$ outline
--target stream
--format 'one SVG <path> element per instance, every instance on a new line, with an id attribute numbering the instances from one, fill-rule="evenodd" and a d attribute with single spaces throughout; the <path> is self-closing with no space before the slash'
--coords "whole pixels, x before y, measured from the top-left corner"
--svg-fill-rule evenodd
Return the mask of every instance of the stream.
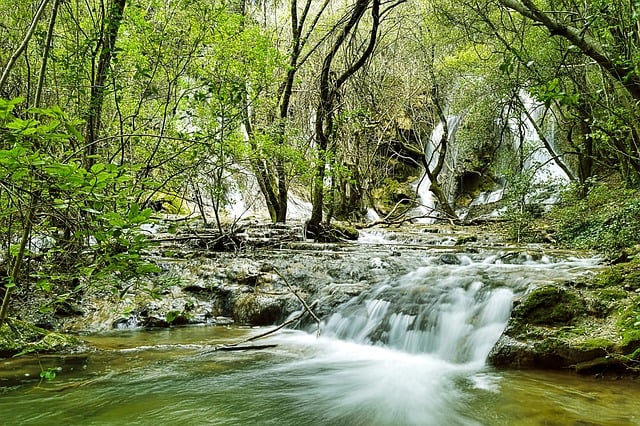
<path id="1" fill-rule="evenodd" d="M 82 337 L 98 350 L 83 354 L 63 356 L 28 356 L 0 361 L 0 424 L 5 425 L 156 425 L 177 423 L 183 425 L 618 425 L 640 425 L 637 403 L 640 398 L 640 383 L 630 379 L 619 380 L 578 376 L 570 373 L 537 371 L 499 371 L 485 365 L 486 356 L 505 328 L 514 301 L 535 285 L 554 280 L 569 280 L 596 267 L 597 260 L 571 253 L 509 252 L 498 250 L 443 251 L 436 248 L 418 248 L 402 253 L 402 262 L 413 265 L 402 270 L 389 267 L 390 258 L 369 256 L 370 267 L 387 275 L 382 280 L 339 306 L 321 322 L 319 338 L 314 325 L 305 330 L 283 330 L 258 342 L 275 346 L 260 350 L 216 351 L 216 345 L 241 341 L 270 329 L 233 326 L 189 326 L 150 330 L 115 330 Z M 51 383 L 37 379 L 41 369 L 56 368 L 57 376 Z M 380 252 L 380 245 L 371 240 L 360 249 Z"/>

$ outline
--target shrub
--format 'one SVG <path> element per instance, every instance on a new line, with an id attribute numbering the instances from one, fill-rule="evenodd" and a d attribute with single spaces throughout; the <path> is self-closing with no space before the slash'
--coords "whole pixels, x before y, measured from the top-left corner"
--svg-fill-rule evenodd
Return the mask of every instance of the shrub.
<path id="1" fill-rule="evenodd" d="M 640 243 L 640 192 L 636 190 L 624 189 L 612 189 L 604 185 L 597 185 L 592 188 L 585 197 L 579 199 L 578 192 L 574 189 L 567 191 L 563 196 L 562 202 L 552 210 L 551 216 L 555 223 L 557 240 L 566 245 L 581 249 L 595 249 L 610 257 L 618 256 L 621 251 Z"/>

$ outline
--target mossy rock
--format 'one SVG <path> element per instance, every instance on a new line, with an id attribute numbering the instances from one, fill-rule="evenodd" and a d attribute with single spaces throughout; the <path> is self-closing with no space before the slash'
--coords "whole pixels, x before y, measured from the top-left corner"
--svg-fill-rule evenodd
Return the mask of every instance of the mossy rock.
<path id="1" fill-rule="evenodd" d="M 190 212 L 186 205 L 185 200 L 179 196 L 169 193 L 156 193 L 149 202 L 148 205 L 151 209 L 158 212 L 162 212 L 170 214 L 183 215 L 188 215 Z"/>
<path id="2" fill-rule="evenodd" d="M 603 270 L 592 279 L 585 281 L 585 285 L 593 287 L 605 288 L 618 287 L 627 291 L 635 291 L 640 289 L 640 259 L 633 259 L 632 261 L 613 265 Z"/>
<path id="3" fill-rule="evenodd" d="M 615 286 L 603 288 L 580 282 L 580 290 L 572 288 L 570 283 L 566 287 L 548 284 L 533 291 L 513 310 L 509 325 L 489 356 L 489 362 L 498 367 L 572 369 L 578 372 L 587 373 L 608 371 L 617 374 L 636 373 L 640 365 L 640 296 L 634 292 L 624 291 L 617 281 Z"/>
<path id="4" fill-rule="evenodd" d="M 308 238 L 313 238 L 316 242 L 329 243 L 344 242 L 342 241 L 349 240 L 354 241 L 358 239 L 359 233 L 356 228 L 346 224 L 338 222 L 334 222 L 327 226 L 324 222 L 315 227 L 311 226 L 308 222 L 305 225 L 305 233 Z"/>
<path id="5" fill-rule="evenodd" d="M 354 241 L 359 238 L 359 231 L 354 227 L 344 223 L 336 222 L 331 225 L 334 233 L 338 236 L 343 239 Z"/>
<path id="6" fill-rule="evenodd" d="M 21 321 L 15 320 L 8 320 L 0 329 L 0 357 L 9 357 L 19 354 L 35 352 L 42 353 L 56 353 L 73 351 L 83 347 L 83 343 L 75 337 L 49 331 Z"/>
<path id="7" fill-rule="evenodd" d="M 517 328 L 526 324 L 551 326 L 569 324 L 573 321 L 574 317 L 584 311 L 583 306 L 574 292 L 555 285 L 545 285 L 534 290 L 523 299 L 519 305 L 515 307 L 512 313 L 512 325 Z"/>
<path id="8" fill-rule="evenodd" d="M 418 182 L 417 178 L 413 177 L 403 181 L 390 178 L 385 179 L 382 185 L 372 190 L 372 196 L 375 209 L 383 215 L 387 215 L 395 209 L 398 204 L 408 208 L 412 205 L 414 199 L 416 198 L 414 184 Z"/>

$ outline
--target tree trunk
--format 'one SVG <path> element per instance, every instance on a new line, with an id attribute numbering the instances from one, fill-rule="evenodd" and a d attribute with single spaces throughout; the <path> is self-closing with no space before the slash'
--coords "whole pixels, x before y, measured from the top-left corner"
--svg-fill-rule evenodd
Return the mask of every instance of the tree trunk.
<path id="1" fill-rule="evenodd" d="M 23 230 L 18 250 L 13 262 L 9 279 L 9 285 L 5 287 L 5 292 L 1 307 L 0 308 L 0 327 L 2 326 L 7 316 L 12 293 L 16 286 L 19 279 L 23 264 L 23 260 L 30 237 L 35 217 L 38 195 L 32 195 L 25 223 L 23 225 Z"/>
<path id="2" fill-rule="evenodd" d="M 431 166 L 431 159 L 426 157 L 426 146 L 425 148 L 422 162 L 425 169 L 425 172 L 430 181 L 430 190 L 438 201 L 440 210 L 444 212 L 449 219 L 458 220 L 458 217 L 450 203 L 448 198 L 438 181 L 441 173 L 444 167 L 445 161 L 448 151 L 450 131 L 445 113 L 441 103 L 439 89 L 433 69 L 433 62 L 430 71 L 433 83 L 432 90 L 432 97 L 437 113 L 439 119 L 443 126 L 443 133 L 438 145 L 434 147 L 434 152 L 438 151 L 438 160 L 435 166 Z"/>
<path id="3" fill-rule="evenodd" d="M 0 77 L 0 94 L 3 88 L 10 73 L 12 69 L 20 55 L 24 52 L 27 47 L 29 42 L 35 31 L 36 26 L 40 19 L 49 0 L 43 0 L 39 7 L 25 36 L 22 42 L 14 52 L 10 58 L 2 73 Z"/>
<path id="4" fill-rule="evenodd" d="M 579 48 L 581 52 L 592 59 L 604 69 L 612 79 L 620 83 L 631 96 L 636 100 L 640 100 L 640 75 L 627 65 L 612 59 L 607 55 L 603 46 L 595 39 L 586 34 L 587 28 L 577 28 L 555 18 L 549 13 L 542 11 L 530 0 L 498 0 L 502 5 L 507 7 L 516 11 L 525 17 L 541 24 L 547 28 L 552 36 L 557 35 L 563 37 Z"/>
<path id="5" fill-rule="evenodd" d="M 331 49 L 324 59 L 321 73 L 319 90 L 320 94 L 320 100 L 316 112 L 315 134 L 316 152 L 316 163 L 312 194 L 312 209 L 311 216 L 307 224 L 307 229 L 313 233 L 318 230 L 323 219 L 324 197 L 324 179 L 326 174 L 327 158 L 327 149 L 333 130 L 333 115 L 334 104 L 341 88 L 349 78 L 364 66 L 373 52 L 377 38 L 377 34 L 380 18 L 380 0 L 373 0 L 371 8 L 372 22 L 368 45 L 358 59 L 347 70 L 334 80 L 332 68 L 333 61 L 340 48 L 350 34 L 354 31 L 368 7 L 370 0 L 358 0 L 351 10 L 350 18 L 334 43 Z"/>
<path id="6" fill-rule="evenodd" d="M 126 4 L 126 0 L 113 0 L 113 3 L 104 19 L 106 26 L 99 39 L 100 51 L 98 60 L 97 69 L 93 75 L 88 111 L 86 115 L 86 122 L 85 141 L 86 145 L 85 156 L 85 165 L 88 170 L 95 162 L 95 157 L 97 150 L 96 142 L 100 130 L 102 110 L 111 63 L 115 53 L 115 46 L 123 14 Z"/>
<path id="7" fill-rule="evenodd" d="M 49 23 L 46 40 L 43 53 L 41 66 L 39 71 L 38 84 L 37 86 L 34 104 L 36 108 L 40 107 L 45 78 L 48 59 L 51 47 L 51 44 L 58 10 L 61 0 L 55 0 L 52 9 L 51 17 Z"/>

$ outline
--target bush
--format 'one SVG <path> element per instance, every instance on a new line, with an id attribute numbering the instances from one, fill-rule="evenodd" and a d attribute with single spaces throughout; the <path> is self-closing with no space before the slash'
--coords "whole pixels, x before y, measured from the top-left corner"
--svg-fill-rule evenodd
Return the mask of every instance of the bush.
<path id="1" fill-rule="evenodd" d="M 557 240 L 566 245 L 581 249 L 595 249 L 610 257 L 619 255 L 621 251 L 640 243 L 640 192 L 636 190 L 622 189 L 612 189 L 604 185 L 597 185 L 592 188 L 585 197 L 580 198 L 577 190 L 573 189 L 566 192 L 563 196 L 562 202 L 552 210 L 551 216 L 555 222 Z"/>

